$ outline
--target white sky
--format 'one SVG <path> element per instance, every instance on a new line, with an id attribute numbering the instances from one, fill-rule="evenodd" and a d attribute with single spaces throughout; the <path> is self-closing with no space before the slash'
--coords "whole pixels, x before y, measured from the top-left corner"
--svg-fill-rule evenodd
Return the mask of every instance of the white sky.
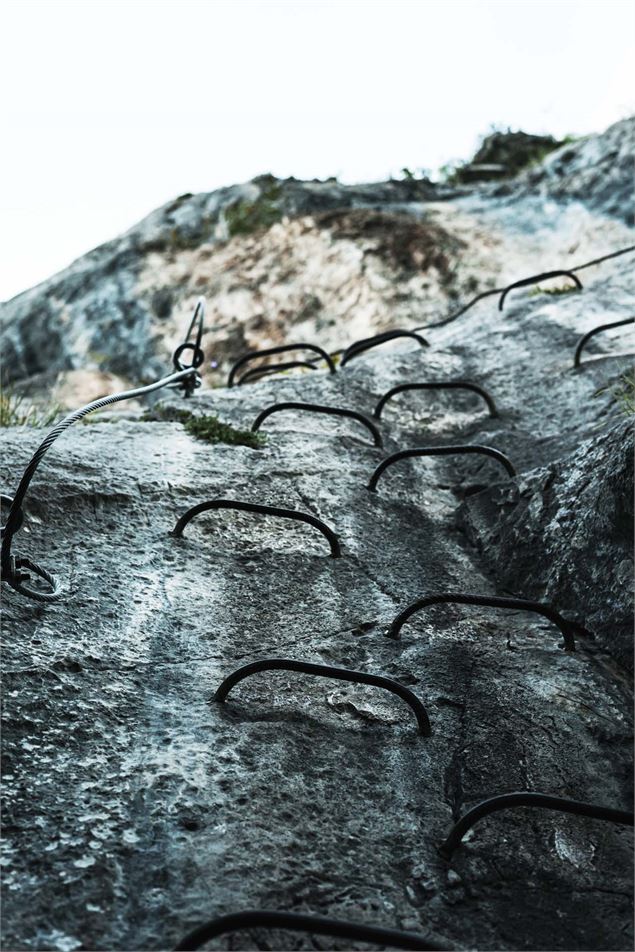
<path id="1" fill-rule="evenodd" d="M 383 179 L 404 167 L 433 169 L 453 158 L 467 158 L 491 123 L 558 135 L 598 131 L 635 110 L 633 83 L 635 5 L 625 0 L 230 0 L 3 0 L 1 57 L 0 301 L 48 277 L 87 250 L 125 230 L 150 211 L 182 192 L 206 191 L 268 172 L 305 178 L 336 176 L 347 182 Z"/>

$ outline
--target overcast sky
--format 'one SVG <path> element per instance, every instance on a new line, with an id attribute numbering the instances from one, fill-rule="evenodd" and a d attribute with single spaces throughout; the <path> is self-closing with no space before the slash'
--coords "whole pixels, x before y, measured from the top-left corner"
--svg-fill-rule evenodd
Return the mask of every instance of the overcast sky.
<path id="1" fill-rule="evenodd" d="M 635 111 L 633 81 L 635 6 L 627 0 L 222 0 L 5 0 L 0 78 L 2 85 L 2 173 L 0 177 L 0 300 L 10 297 L 54 273 L 91 248 L 119 234 L 157 206 L 182 193 L 209 190 L 266 172 L 312 178 L 334 175 L 347 182 L 382 179 L 404 167 L 435 169 L 450 159 L 470 156 L 480 136 L 493 124 L 558 135 L 598 131 Z"/>

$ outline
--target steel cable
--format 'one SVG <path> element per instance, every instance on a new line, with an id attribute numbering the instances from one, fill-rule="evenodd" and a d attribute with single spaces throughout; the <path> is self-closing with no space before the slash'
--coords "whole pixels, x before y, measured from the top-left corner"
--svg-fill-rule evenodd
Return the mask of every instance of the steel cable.
<path id="1" fill-rule="evenodd" d="M 92 412 L 125 400 L 145 395 L 168 386 L 181 386 L 187 397 L 201 382 L 196 368 L 203 362 L 204 357 L 199 345 L 203 333 L 204 301 L 199 298 L 185 340 L 174 352 L 173 361 L 176 368 L 175 372 L 150 384 L 100 398 L 70 413 L 55 425 L 40 444 L 27 465 L 16 490 L 11 500 L 6 524 L 1 528 L 2 542 L 0 553 L 0 564 L 3 580 L 19 593 L 36 600 L 48 602 L 57 600 L 62 594 L 61 588 L 49 572 L 30 559 L 12 556 L 11 549 L 13 538 L 23 522 L 23 504 L 31 481 L 42 459 L 57 438 L 71 426 Z M 30 578 L 29 572 L 33 572 L 49 584 L 51 591 L 42 591 L 31 588 L 24 583 Z M 185 349 L 193 350 L 192 364 L 184 367 L 179 359 Z M 196 324 L 198 324 L 195 342 L 190 337 Z"/>
<path id="2" fill-rule="evenodd" d="M 477 303 L 487 297 L 503 294 L 509 286 L 505 286 L 481 292 L 469 301 L 466 305 L 439 321 L 411 328 L 416 332 L 425 330 L 429 328 L 445 326 L 464 314 Z M 606 261 L 635 251 L 635 244 L 599 257 L 566 270 L 573 273 L 597 265 Z"/>

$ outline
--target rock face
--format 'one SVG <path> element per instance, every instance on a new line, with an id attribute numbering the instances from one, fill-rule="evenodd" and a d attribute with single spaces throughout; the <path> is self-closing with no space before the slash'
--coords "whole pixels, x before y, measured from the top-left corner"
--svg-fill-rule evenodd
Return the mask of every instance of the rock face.
<path id="1" fill-rule="evenodd" d="M 635 120 L 627 120 L 598 135 L 558 150 L 518 182 L 492 187 L 499 197 L 479 187 L 455 189 L 412 180 L 356 186 L 261 177 L 249 183 L 212 192 L 182 196 L 160 208 L 121 237 L 94 250 L 51 279 L 2 306 L 2 378 L 40 394 L 54 387 L 68 394 L 73 382 L 77 404 L 94 394 L 70 375 L 78 370 L 94 372 L 97 389 L 101 374 L 111 373 L 137 383 L 161 373 L 200 294 L 208 300 L 205 381 L 214 387 L 222 382 L 230 360 L 242 351 L 291 339 L 318 339 L 328 348 L 339 349 L 351 340 L 393 327 L 435 322 L 467 297 L 525 276 L 528 260 L 533 271 L 570 267 L 603 252 L 632 242 L 632 235 L 620 222 L 632 216 L 632 157 Z"/>
<path id="2" fill-rule="evenodd" d="M 631 582 L 633 575 L 633 441 L 631 423 L 622 423 L 600 437 L 583 443 L 573 454 L 530 474 L 511 490 L 499 487 L 466 501 L 464 514 L 467 531 L 490 565 L 500 585 L 516 591 L 521 584 L 533 598 L 552 600 L 555 595 L 560 606 L 570 612 L 583 614 L 600 645 L 619 662 L 633 672 L 633 627 Z M 544 557 L 535 559 L 538 551 Z"/>
<path id="3" fill-rule="evenodd" d="M 523 173 L 520 181 L 525 181 L 531 190 L 559 199 L 578 198 L 602 213 L 618 217 L 632 226 L 634 221 L 633 156 L 635 149 L 635 122 L 631 118 L 612 125 L 602 136 L 590 136 L 579 142 L 567 145 L 549 155 L 542 164 Z"/>
<path id="4" fill-rule="evenodd" d="M 627 627 L 632 482 L 630 426 L 618 395 L 630 368 L 628 327 L 594 337 L 578 371 L 571 369 L 575 343 L 589 328 L 631 315 L 635 278 L 624 256 L 582 272 L 583 292 L 513 291 L 500 312 L 495 297 L 485 298 L 455 321 L 425 331 L 429 348 L 408 339 L 371 350 L 332 373 L 302 370 L 231 389 L 202 387 L 188 402 L 167 391 L 148 417 L 140 410 L 69 429 L 46 455 L 33 481 L 13 552 L 34 559 L 63 580 L 64 599 L 44 606 L 6 589 L 3 728 L 4 948 L 26 950 L 143 950 L 172 948 L 189 929 L 213 916 L 253 908 L 305 912 L 420 932 L 452 947 L 505 950 L 632 949 L 632 831 L 627 827 L 550 811 L 515 809 L 479 822 L 448 864 L 437 850 L 458 817 L 481 799 L 511 791 L 541 792 L 626 810 L 632 803 L 632 715 Z M 153 299 L 166 322 L 213 279 L 226 290 L 208 302 L 216 322 L 233 276 L 252 273 L 253 286 L 243 286 L 246 319 L 233 325 L 234 358 L 258 338 L 250 309 L 258 295 L 296 301 L 312 286 L 338 297 L 318 266 L 349 277 L 369 310 L 338 328 L 340 342 L 390 323 L 388 305 L 429 308 L 423 275 L 439 301 L 454 259 L 491 260 L 491 280 L 534 273 L 573 254 L 582 261 L 633 239 L 625 226 L 573 201 L 559 206 L 533 196 L 467 195 L 412 211 L 392 206 L 401 184 L 382 185 L 390 199 L 380 208 L 362 207 L 363 188 L 346 210 L 323 206 L 335 184 L 290 184 L 300 215 L 267 225 L 257 236 L 240 231 L 254 215 L 268 222 L 275 193 L 259 211 L 251 206 L 269 181 L 231 192 L 247 203 L 233 213 L 234 238 L 173 253 L 174 272 L 160 271 L 166 250 L 134 251 L 164 231 L 165 209 L 121 240 L 137 290 L 145 272 L 144 310 L 163 277 L 165 296 Z M 268 440 L 261 449 L 197 440 L 173 417 L 185 408 L 203 424 L 212 415 L 242 431 L 272 402 L 301 401 L 372 413 L 381 395 L 400 383 L 463 380 L 486 387 L 499 411 L 494 417 L 474 391 L 402 392 L 387 403 L 378 422 L 383 448 L 354 420 L 291 410 L 271 415 L 261 427 Z M 212 699 L 223 678 L 242 665 L 267 657 L 290 658 L 385 675 L 410 688 L 427 708 L 433 735 L 421 737 L 408 705 L 384 690 L 288 672 L 259 673 L 239 683 L 222 705 Z M 559 630 L 537 614 L 449 604 L 415 613 L 396 641 L 385 636 L 398 611 L 425 595 L 455 593 L 512 595 L 550 602 L 564 617 L 588 630 L 565 652 Z M 339 537 L 343 557 L 333 559 L 326 539 L 311 526 L 237 510 L 202 512 L 177 539 L 171 533 L 179 517 L 199 502 L 221 498 L 300 510 L 322 519 Z M 369 477 L 384 457 L 407 447 L 457 445 L 492 446 L 510 457 L 516 478 L 485 455 L 434 456 L 395 463 L 369 493 Z M 11 494 L 43 433 L 17 428 L 5 430 L 2 490 Z M 74 299 L 53 298 L 51 320 L 68 308 L 68 334 L 52 352 L 60 367 L 102 326 L 103 311 L 74 331 Z M 77 281 L 77 300 L 113 292 L 103 268 L 110 246 L 53 281 Z M 318 940 L 283 932 L 256 931 L 218 940 L 219 948 L 315 949 Z M 331 346 L 337 330 L 318 332 L 315 317 L 263 329 L 263 343 L 283 339 L 288 328 Z M 14 300 L 9 336 L 26 353 L 28 298 Z M 141 350 L 147 310 L 137 326 L 112 319 L 112 355 L 128 331 Z M 171 213 L 184 232 L 192 207 L 213 208 L 209 196 L 186 199 Z M 148 366 L 162 373 L 167 336 L 148 347 Z M 209 330 L 204 341 L 208 361 L 221 332 Z M 299 204 L 308 193 L 321 196 L 320 211 Z M 351 948 L 352 943 L 320 939 L 320 948 Z M 29 293 L 33 304 L 48 300 L 42 287 Z M 157 254 L 156 279 L 149 279 L 149 256 Z M 133 345 L 124 358 L 139 373 Z"/>

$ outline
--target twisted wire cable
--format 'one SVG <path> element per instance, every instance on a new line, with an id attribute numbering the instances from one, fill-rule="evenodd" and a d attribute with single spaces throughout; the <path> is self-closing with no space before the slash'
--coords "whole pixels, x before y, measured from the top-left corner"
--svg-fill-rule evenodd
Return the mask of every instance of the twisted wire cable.
<path id="1" fill-rule="evenodd" d="M 2 543 L 0 559 L 3 579 L 17 591 L 37 600 L 48 601 L 55 600 L 61 596 L 60 586 L 54 585 L 52 592 L 42 592 L 23 585 L 29 573 L 20 572 L 20 569 L 30 569 L 51 584 L 52 575 L 32 561 L 23 559 L 17 564 L 11 555 L 11 548 L 13 537 L 19 528 L 23 517 L 22 506 L 32 479 L 43 457 L 60 435 L 71 426 L 92 412 L 110 405 L 147 394 L 197 375 L 196 369 L 192 367 L 169 375 L 154 383 L 101 398 L 69 414 L 52 428 L 36 450 L 25 469 L 10 506 L 6 524 L 2 529 Z"/>
<path id="2" fill-rule="evenodd" d="M 0 566 L 3 580 L 18 592 L 38 601 L 54 601 L 60 598 L 63 591 L 52 574 L 29 558 L 13 556 L 11 552 L 13 537 L 20 528 L 24 517 L 22 506 L 32 479 L 43 457 L 61 434 L 71 426 L 93 412 L 116 403 L 148 394 L 168 386 L 181 386 L 187 397 L 201 382 L 196 368 L 205 360 L 200 345 L 203 331 L 204 309 L 204 299 L 200 298 L 197 303 L 184 341 L 175 351 L 173 356 L 174 372 L 150 384 L 102 397 L 68 414 L 50 430 L 38 447 L 26 467 L 13 497 L 3 497 L 11 500 L 6 523 L 1 530 Z M 31 571 L 49 585 L 51 591 L 44 591 L 25 585 Z M 192 364 L 184 367 L 179 358 L 184 350 L 192 350 Z M 196 324 L 197 328 L 195 341 L 190 340 Z"/>
<path id="3" fill-rule="evenodd" d="M 474 297 L 465 305 L 456 311 L 439 321 L 418 326 L 411 329 L 414 331 L 422 331 L 428 328 L 445 326 L 464 314 L 477 303 L 485 298 L 496 295 L 500 295 L 507 290 L 508 285 L 504 287 L 496 288 L 481 292 Z M 591 260 L 582 264 L 568 269 L 571 272 L 576 272 L 594 266 L 603 262 L 635 251 L 635 245 L 633 245 L 610 253 Z"/>

